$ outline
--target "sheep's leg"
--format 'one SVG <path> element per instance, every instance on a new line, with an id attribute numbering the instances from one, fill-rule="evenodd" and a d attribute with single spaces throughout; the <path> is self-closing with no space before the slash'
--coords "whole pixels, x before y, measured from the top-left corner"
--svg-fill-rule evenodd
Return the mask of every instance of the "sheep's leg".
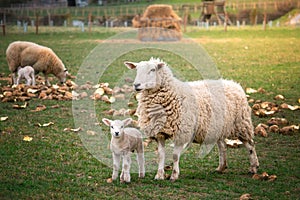
<path id="1" fill-rule="evenodd" d="M 13 85 L 16 84 L 18 85 L 17 74 L 17 72 L 13 72 L 12 75 L 12 80 L 13 78 L 12 82 L 13 81 L 12 83 Z"/>
<path id="2" fill-rule="evenodd" d="M 175 145 L 173 153 L 173 169 L 172 174 L 170 178 L 171 181 L 174 181 L 178 179 L 180 171 L 179 166 L 179 162 L 181 153 L 183 149 L 183 145 Z"/>
<path id="3" fill-rule="evenodd" d="M 164 174 L 165 174 L 164 170 L 165 158 L 165 138 L 163 137 L 158 137 L 157 140 L 158 144 L 158 148 L 159 164 L 157 173 L 155 177 L 156 180 L 163 180 L 164 178 Z"/>
<path id="4" fill-rule="evenodd" d="M 48 79 L 48 75 L 44 73 L 45 79 L 45 83 L 47 86 L 51 86 L 51 85 Z"/>
<path id="5" fill-rule="evenodd" d="M 131 158 L 130 153 L 127 153 L 127 154 L 123 156 L 123 161 L 122 172 L 120 177 L 120 181 L 123 182 L 128 182 L 126 183 L 130 182 L 130 174 Z"/>
<path id="6" fill-rule="evenodd" d="M 222 172 L 227 168 L 226 155 L 226 144 L 224 140 L 222 139 L 221 139 L 217 141 L 218 151 L 219 149 L 219 165 L 217 169 L 216 170 L 216 171 L 221 172 Z"/>
<path id="7" fill-rule="evenodd" d="M 252 139 L 250 142 L 247 142 L 243 141 L 243 142 L 245 146 L 249 152 L 250 163 L 250 167 L 249 172 L 254 174 L 255 172 L 256 174 L 259 166 L 259 164 L 256 152 L 254 145 L 254 143 Z"/>
<path id="8" fill-rule="evenodd" d="M 120 157 L 122 157 L 118 154 L 113 153 L 112 156 L 113 154 L 113 169 L 112 180 L 116 180 L 118 176 L 118 174 L 120 163 Z"/>

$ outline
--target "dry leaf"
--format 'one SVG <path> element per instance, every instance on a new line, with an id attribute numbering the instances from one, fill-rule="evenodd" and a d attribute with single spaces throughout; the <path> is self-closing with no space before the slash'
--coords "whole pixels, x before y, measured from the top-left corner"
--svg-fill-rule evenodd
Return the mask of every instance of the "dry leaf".
<path id="1" fill-rule="evenodd" d="M 252 198 L 250 194 L 246 193 L 246 194 L 241 195 L 239 199 L 242 200 L 251 200 Z"/>
<path id="2" fill-rule="evenodd" d="M 232 148 L 236 148 L 243 144 L 239 139 L 233 140 L 227 139 L 226 137 L 225 142 L 227 146 Z"/>
<path id="3" fill-rule="evenodd" d="M 39 124 L 41 123 L 36 124 L 40 127 L 45 127 L 55 124 L 53 122 L 48 122 L 50 123 Z"/>
<path id="4" fill-rule="evenodd" d="M 22 105 L 14 104 L 13 107 L 15 109 L 24 109 L 28 106 L 28 102 L 25 102 L 24 105 Z"/>
<path id="5" fill-rule="evenodd" d="M 112 183 L 113 182 L 112 178 L 109 178 L 105 181 L 108 183 Z"/>
<path id="6" fill-rule="evenodd" d="M 31 110 L 31 112 L 38 112 L 42 111 L 46 109 L 46 106 L 44 105 L 38 105 L 35 110 Z"/>
<path id="7" fill-rule="evenodd" d="M 82 128 L 81 127 L 74 129 L 70 128 L 66 128 L 62 131 L 67 131 L 78 132 L 82 130 Z"/>
<path id="8" fill-rule="evenodd" d="M 31 93 L 34 94 L 40 90 L 29 88 L 28 87 L 27 93 Z"/>
<path id="9" fill-rule="evenodd" d="M 284 100 L 286 98 L 282 95 L 280 94 L 278 95 L 277 95 L 273 98 L 276 100 Z"/>
<path id="10" fill-rule="evenodd" d="M 88 130 L 86 133 L 89 135 L 93 136 L 96 135 L 96 132 L 91 130 Z"/>
<path id="11" fill-rule="evenodd" d="M 1 116 L 0 121 L 6 121 L 8 118 L 8 116 L 4 116 L 6 117 L 2 117 Z"/>
<path id="12" fill-rule="evenodd" d="M 28 142 L 32 141 L 33 138 L 28 136 L 24 136 L 23 141 L 27 141 Z"/>
<path id="13" fill-rule="evenodd" d="M 56 90 L 60 88 L 57 84 L 53 85 L 52 84 L 52 88 L 56 89 Z"/>
<path id="14" fill-rule="evenodd" d="M 246 88 L 246 93 L 248 94 L 257 93 L 257 90 L 256 90 L 252 88 Z"/>
<path id="15" fill-rule="evenodd" d="M 270 126 L 268 130 L 269 132 L 278 133 L 279 131 L 279 126 L 277 125 L 274 125 Z"/>

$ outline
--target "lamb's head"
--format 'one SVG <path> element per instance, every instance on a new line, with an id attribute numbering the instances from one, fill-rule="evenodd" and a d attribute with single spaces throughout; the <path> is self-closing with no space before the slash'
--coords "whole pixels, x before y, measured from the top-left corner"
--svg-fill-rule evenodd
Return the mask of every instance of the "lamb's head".
<path id="1" fill-rule="evenodd" d="M 111 135 L 115 138 L 119 138 L 123 136 L 124 132 L 124 128 L 132 122 L 132 120 L 131 118 L 127 118 L 127 119 L 120 121 L 122 120 L 110 120 L 106 118 L 103 118 L 102 120 L 104 124 L 110 127 L 110 131 Z"/>
<path id="2" fill-rule="evenodd" d="M 138 91 L 153 89 L 159 87 L 161 83 L 161 79 L 159 75 L 159 72 L 162 67 L 166 64 L 158 59 L 154 59 L 152 58 L 148 61 L 142 61 L 138 63 L 132 62 L 124 62 L 125 65 L 130 69 L 136 69 L 137 73 L 134 82 L 134 88 L 137 92 Z"/>

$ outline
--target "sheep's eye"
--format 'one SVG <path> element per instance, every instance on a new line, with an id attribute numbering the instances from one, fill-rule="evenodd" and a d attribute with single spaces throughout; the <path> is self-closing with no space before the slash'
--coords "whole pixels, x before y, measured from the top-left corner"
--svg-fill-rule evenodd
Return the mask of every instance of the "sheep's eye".
<path id="1" fill-rule="evenodd" d="M 124 128 L 124 126 L 121 126 L 121 128 Z"/>
<path id="2" fill-rule="evenodd" d="M 155 72 L 155 68 L 154 68 L 149 71 L 151 72 Z"/>
<path id="3" fill-rule="evenodd" d="M 113 129 L 115 127 L 111 126 L 109 126 Z"/>

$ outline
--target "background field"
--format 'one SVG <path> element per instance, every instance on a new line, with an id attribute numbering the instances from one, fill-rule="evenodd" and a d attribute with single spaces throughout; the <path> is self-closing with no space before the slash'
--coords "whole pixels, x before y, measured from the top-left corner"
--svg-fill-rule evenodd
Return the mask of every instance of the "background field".
<path id="1" fill-rule="evenodd" d="M 277 180 L 272 182 L 253 180 L 247 172 L 249 164 L 247 152 L 244 148 L 228 149 L 228 156 L 229 168 L 225 173 L 221 174 L 213 172 L 219 162 L 216 149 L 203 159 L 199 158 L 196 144 L 181 157 L 181 172 L 180 179 L 174 183 L 167 181 L 153 181 L 155 172 L 147 173 L 145 179 L 139 180 L 136 174 L 132 174 L 132 184 L 110 183 L 105 182 L 111 175 L 112 170 L 93 157 L 86 149 L 77 133 L 63 131 L 65 127 L 74 128 L 71 101 L 44 101 L 37 99 L 32 99 L 26 109 L 18 110 L 12 108 L 13 103 L 0 103 L 0 117 L 8 116 L 8 120 L 0 122 L 0 199 L 7 199 L 238 199 L 243 193 L 250 193 L 253 199 L 300 199 L 300 142 L 299 131 L 289 135 L 271 134 L 266 138 L 258 136 L 255 138 L 257 151 L 260 163 L 259 173 L 265 172 L 277 175 Z M 209 31 L 189 26 L 186 35 L 202 45 L 216 63 L 223 78 L 232 79 L 240 83 L 243 87 L 264 88 L 267 92 L 263 94 L 252 94 L 251 98 L 257 100 L 270 101 L 280 104 L 284 102 L 293 105 L 299 105 L 300 91 L 300 28 L 272 28 L 265 31 L 260 27 L 245 27 L 241 29 L 229 28 L 228 32 L 224 32 L 222 28 L 213 28 Z M 75 76 L 85 57 L 103 40 L 117 33 L 129 29 L 112 29 L 96 28 L 90 33 L 75 29 L 45 28 L 38 36 L 33 33 L 22 34 L 11 30 L 8 35 L 0 37 L 0 61 L 1 87 L 8 83 L 2 77 L 8 77 L 9 73 L 5 57 L 5 51 L 9 43 L 16 40 L 23 40 L 32 41 L 52 48 L 63 61 L 71 73 Z M 157 54 L 178 71 L 185 72 L 190 80 L 195 79 L 195 75 L 188 73 L 189 64 L 171 53 L 161 52 L 140 52 L 136 51 L 124 56 L 134 61 L 138 61 L 152 54 Z M 300 124 L 300 111 L 283 110 L 274 116 L 279 117 L 285 117 L 292 124 Z M 115 60 L 111 67 L 112 71 L 124 70 L 123 57 Z M 103 118 L 102 112 L 111 106 L 98 102 L 97 116 Z M 255 126 L 261 122 L 265 123 L 269 118 L 259 118 L 253 115 L 253 121 Z M 40 112 L 29 112 L 41 104 L 46 105 L 47 109 Z M 287 98 L 283 101 L 276 101 L 272 98 L 279 93 Z M 47 123 L 51 121 L 55 124 L 48 127 L 37 127 L 37 123 Z M 108 82 L 113 84 L 117 77 L 113 76 L 106 76 Z M 34 138 L 31 142 L 22 141 L 25 134 Z M 50 107 L 57 104 L 56 108 Z"/>

